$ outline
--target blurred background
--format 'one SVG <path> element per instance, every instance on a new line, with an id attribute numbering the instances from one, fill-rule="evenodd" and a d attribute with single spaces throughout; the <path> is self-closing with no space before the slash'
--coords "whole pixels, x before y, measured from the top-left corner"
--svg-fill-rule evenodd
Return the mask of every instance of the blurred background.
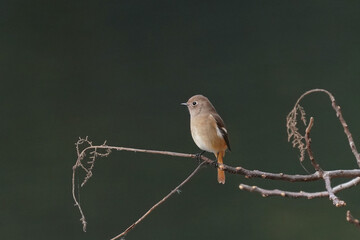
<path id="1" fill-rule="evenodd" d="M 299 153 L 287 141 L 285 118 L 299 96 L 310 88 L 325 88 L 334 94 L 357 144 L 360 136 L 360 80 L 360 1 L 234 1 L 25 1 L 0 1 L 0 69 L 1 149 L 0 239 L 108 239 L 120 233 L 178 184 L 197 166 L 197 161 L 175 157 L 123 152 L 114 152 L 107 158 L 97 160 L 91 180 L 81 190 L 81 203 L 88 222 L 87 233 L 82 232 L 79 210 L 74 207 L 71 192 L 72 167 L 76 160 L 75 143 L 79 137 L 89 136 L 94 144 L 102 144 L 106 140 L 109 145 L 194 153 L 199 152 L 190 135 L 188 110 L 179 105 L 193 95 L 201 93 L 210 99 L 226 123 L 233 151 L 226 156 L 225 164 L 267 171 L 306 174 L 298 161 Z M 349 205 L 336 209 L 328 199 L 304 199 L 262 198 L 259 194 L 239 191 L 239 183 L 297 191 L 319 191 L 324 189 L 324 183 L 288 183 L 244 178 L 227 174 L 227 183 L 221 186 L 216 182 L 216 169 L 209 167 L 203 169 L 177 194 L 157 209 L 128 235 L 125 239 L 278 239 L 353 239 L 360 235 L 359 230 L 344 219 L 348 208 L 360 218 L 360 198 L 357 187 L 338 194 Z M 358 168 L 346 138 L 326 95 L 319 93 L 306 97 L 303 102 L 307 115 L 315 118 L 312 135 L 314 156 L 325 170 Z M 304 166 L 313 171 L 307 158 Z"/>

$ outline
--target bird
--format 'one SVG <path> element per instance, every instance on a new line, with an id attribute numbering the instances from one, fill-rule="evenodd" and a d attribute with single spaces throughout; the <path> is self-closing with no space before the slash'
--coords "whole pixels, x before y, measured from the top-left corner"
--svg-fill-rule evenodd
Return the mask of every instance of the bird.
<path id="1" fill-rule="evenodd" d="M 217 112 L 215 108 L 211 103 L 208 98 L 202 95 L 194 95 L 185 103 L 181 103 L 181 105 L 187 106 L 190 114 L 190 128 L 192 137 L 195 143 L 203 152 L 198 155 L 200 156 L 206 151 L 214 154 L 217 159 L 218 168 L 218 172 L 217 179 L 220 184 L 225 184 L 225 172 L 218 167 L 223 164 L 223 159 L 225 155 L 226 150 L 232 151 L 231 150 L 228 133 L 223 120 Z"/>

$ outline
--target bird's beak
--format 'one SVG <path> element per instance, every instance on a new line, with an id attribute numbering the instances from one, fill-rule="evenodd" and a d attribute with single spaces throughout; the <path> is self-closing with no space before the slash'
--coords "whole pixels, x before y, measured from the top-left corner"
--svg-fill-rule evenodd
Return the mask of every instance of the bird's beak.
<path id="1" fill-rule="evenodd" d="M 187 106 L 189 104 L 185 103 L 181 103 L 181 105 Z"/>

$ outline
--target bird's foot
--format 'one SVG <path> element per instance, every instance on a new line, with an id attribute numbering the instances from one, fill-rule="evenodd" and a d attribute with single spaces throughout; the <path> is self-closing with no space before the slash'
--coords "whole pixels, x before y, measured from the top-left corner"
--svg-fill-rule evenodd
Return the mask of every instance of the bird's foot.
<path id="1" fill-rule="evenodd" d="M 201 152 L 196 154 L 196 159 L 198 160 L 198 164 L 202 163 L 201 162 L 201 156 L 206 152 L 204 151 Z"/>
<path id="2" fill-rule="evenodd" d="M 220 167 L 219 166 L 218 162 L 214 160 L 213 163 L 213 164 L 215 167 L 216 168 Z"/>

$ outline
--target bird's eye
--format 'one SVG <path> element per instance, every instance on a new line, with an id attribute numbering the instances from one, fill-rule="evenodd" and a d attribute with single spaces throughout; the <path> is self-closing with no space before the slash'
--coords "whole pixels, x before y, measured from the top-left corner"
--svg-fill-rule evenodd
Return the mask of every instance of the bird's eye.
<path id="1" fill-rule="evenodd" d="M 192 105 L 194 106 L 198 103 L 195 101 L 191 103 L 193 104 Z"/>

